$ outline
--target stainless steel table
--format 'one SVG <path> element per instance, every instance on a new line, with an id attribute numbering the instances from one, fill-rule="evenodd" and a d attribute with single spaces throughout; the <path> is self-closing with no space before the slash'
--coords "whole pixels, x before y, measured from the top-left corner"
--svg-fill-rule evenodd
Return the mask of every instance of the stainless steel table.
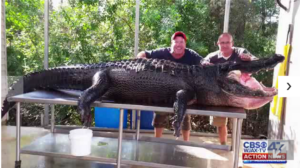
<path id="1" fill-rule="evenodd" d="M 174 153 L 174 149 L 177 149 L 176 146 L 181 145 L 198 146 L 219 149 L 226 149 L 226 146 L 222 145 L 216 145 L 208 144 L 198 145 L 194 143 L 171 140 L 164 144 L 154 142 L 148 138 L 140 138 L 139 135 L 140 122 L 139 118 L 141 110 L 165 112 L 166 113 L 173 113 L 173 107 L 165 107 L 149 106 L 130 104 L 120 104 L 109 102 L 103 102 L 97 101 L 92 104 L 92 106 L 102 107 L 119 108 L 120 110 L 120 119 L 118 141 L 109 140 L 115 144 L 114 145 L 117 149 L 112 157 L 110 157 L 109 152 L 112 148 L 107 148 L 106 156 L 98 155 L 97 154 L 85 157 L 75 157 L 79 159 L 107 162 L 116 162 L 118 168 L 123 164 L 139 165 L 155 167 L 158 167 L 170 165 L 169 167 L 175 167 L 196 166 L 194 165 L 185 165 L 188 163 L 192 163 L 199 164 L 195 159 L 184 155 Z M 9 101 L 13 101 L 17 103 L 17 109 L 16 122 L 17 126 L 16 133 L 17 140 L 16 155 L 16 167 L 20 167 L 21 163 L 20 157 L 20 153 L 35 154 L 50 156 L 74 157 L 68 152 L 63 152 L 59 150 L 50 150 L 53 149 L 62 149 L 57 142 L 65 142 L 61 144 L 67 144 L 64 134 L 51 134 L 32 144 L 31 146 L 20 149 L 20 102 L 29 103 L 39 103 L 52 105 L 51 116 L 51 131 L 54 132 L 54 110 L 53 106 L 56 104 L 67 105 L 77 105 L 78 96 L 81 92 L 69 91 L 64 90 L 62 91 L 36 91 L 11 97 L 10 96 Z M 238 167 L 239 150 L 241 135 L 242 120 L 247 117 L 244 109 L 239 108 L 220 107 L 188 107 L 187 114 L 213 116 L 233 118 L 233 123 L 232 144 L 231 148 L 234 152 L 234 161 L 233 166 L 234 168 Z M 124 109 L 128 109 L 137 110 L 137 123 L 136 140 L 128 142 L 123 140 L 124 145 L 122 146 L 123 129 L 123 117 Z M 168 149 L 161 152 L 173 152 L 171 161 L 161 160 L 161 158 L 157 159 L 149 159 L 143 154 L 146 152 L 139 152 L 143 145 L 150 147 L 150 149 Z M 129 144 L 134 147 L 128 151 L 124 146 L 128 145 Z M 135 154 L 135 157 L 125 157 L 134 154 Z M 163 147 L 157 147 L 157 145 L 166 145 Z M 165 142 L 162 140 L 158 140 L 155 142 Z M 98 140 L 94 137 L 93 142 Z M 49 146 L 42 146 L 48 143 Z M 148 156 L 148 157 L 153 158 L 153 156 Z"/>

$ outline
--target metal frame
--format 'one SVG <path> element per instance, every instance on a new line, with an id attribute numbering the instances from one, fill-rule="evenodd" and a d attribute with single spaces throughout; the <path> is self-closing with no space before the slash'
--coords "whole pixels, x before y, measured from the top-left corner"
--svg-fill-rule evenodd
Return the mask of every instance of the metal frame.
<path id="1" fill-rule="evenodd" d="M 51 133 L 54 133 L 55 123 L 55 113 L 54 115 L 55 107 L 53 103 L 51 106 Z"/>
<path id="2" fill-rule="evenodd" d="M 123 121 L 124 109 L 120 109 L 119 125 L 119 130 L 118 145 L 118 151 L 117 164 L 117 168 L 120 168 L 121 162 L 121 156 L 122 148 L 121 150 L 122 145 L 122 141 L 123 129 Z"/>
<path id="3" fill-rule="evenodd" d="M 19 168 L 21 167 L 20 152 L 20 136 L 21 132 L 20 128 L 21 122 L 20 107 L 20 102 L 17 102 L 17 107 L 16 122 L 16 139 L 17 137 L 16 142 L 16 155 L 15 168 Z"/>
<path id="4" fill-rule="evenodd" d="M 45 0 L 44 5 L 44 69 L 48 69 L 48 62 L 49 45 L 49 0 Z M 44 112 L 42 126 L 45 126 L 49 124 L 49 107 L 46 103 L 44 106 Z"/>
<path id="5" fill-rule="evenodd" d="M 233 125 L 232 130 L 233 128 L 232 132 L 231 143 L 231 150 L 234 151 L 235 151 L 236 140 L 237 130 L 237 120 L 238 119 L 234 118 L 231 120 L 233 121 Z"/>
<path id="6" fill-rule="evenodd" d="M 17 126 L 16 133 L 17 137 L 16 152 L 16 163 L 15 167 L 20 167 L 21 163 L 20 156 L 20 128 L 21 124 L 20 111 L 20 102 L 31 103 L 36 103 L 51 104 L 51 114 L 52 112 L 51 121 L 51 133 L 55 132 L 54 129 L 54 104 L 77 105 L 78 97 L 66 94 L 62 92 L 36 91 L 33 92 L 15 96 L 9 98 L 9 101 L 13 101 L 17 102 L 17 115 L 16 120 Z M 173 107 L 163 107 L 149 106 L 126 104 L 104 103 L 97 101 L 92 106 L 108 107 L 115 108 L 120 108 L 120 120 L 119 127 L 118 144 L 118 148 L 117 167 L 119 168 L 124 161 L 121 160 L 123 132 L 123 121 L 124 109 L 133 109 L 138 110 L 137 115 L 137 126 L 135 139 L 139 140 L 156 142 L 165 143 L 178 144 L 182 144 L 192 146 L 200 146 L 192 142 L 187 142 L 172 140 L 165 140 L 157 138 L 140 138 L 139 131 L 140 133 L 140 110 L 157 111 L 169 113 L 173 113 Z M 221 111 L 222 108 L 218 108 L 219 111 L 210 110 L 209 108 L 203 109 L 192 108 L 187 110 L 187 114 L 203 115 L 210 116 L 217 116 L 233 118 L 232 149 L 234 153 L 234 168 L 238 167 L 239 154 L 239 150 L 241 134 L 241 128 L 243 119 L 246 118 L 246 114 L 243 109 L 235 108 L 225 108 Z M 223 146 L 221 145 L 204 144 L 200 147 L 208 148 L 221 149 L 221 148 L 217 146 Z M 235 112 L 230 112 L 231 110 L 235 110 Z M 152 165 L 156 165 L 155 163 Z"/>
<path id="7" fill-rule="evenodd" d="M 239 160 L 239 151 L 240 143 L 241 135 L 242 123 L 243 119 L 237 119 L 237 125 L 236 130 L 237 128 L 237 133 L 235 137 L 236 141 L 234 148 L 235 148 L 234 151 L 234 166 L 232 167 L 237 168 L 238 168 Z"/>
<path id="8" fill-rule="evenodd" d="M 139 140 L 140 138 L 140 122 L 141 118 L 140 120 L 141 114 L 141 110 L 138 110 L 137 113 L 137 121 L 136 134 L 136 140 Z"/>
<path id="9" fill-rule="evenodd" d="M 224 22 L 223 33 L 224 33 L 228 32 L 229 26 L 230 9 L 230 6 L 231 0 L 226 0 L 225 7 Z"/>

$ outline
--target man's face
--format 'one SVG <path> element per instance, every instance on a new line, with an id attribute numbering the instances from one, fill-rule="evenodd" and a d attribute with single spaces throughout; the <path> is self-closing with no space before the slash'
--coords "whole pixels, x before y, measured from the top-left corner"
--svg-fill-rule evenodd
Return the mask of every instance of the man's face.
<path id="1" fill-rule="evenodd" d="M 171 53 L 177 55 L 179 55 L 184 54 L 186 47 L 186 43 L 183 37 L 179 36 L 177 36 L 173 41 L 172 39 L 171 46 Z"/>
<path id="2" fill-rule="evenodd" d="M 233 42 L 231 38 L 228 36 L 224 36 L 220 38 L 218 42 L 218 45 L 221 52 L 226 52 L 224 53 L 231 52 L 233 46 Z"/>

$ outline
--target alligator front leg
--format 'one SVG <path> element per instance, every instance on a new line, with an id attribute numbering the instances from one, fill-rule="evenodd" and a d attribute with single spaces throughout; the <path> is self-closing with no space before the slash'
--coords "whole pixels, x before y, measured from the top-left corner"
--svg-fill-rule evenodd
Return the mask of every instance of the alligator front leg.
<path id="1" fill-rule="evenodd" d="M 103 96 L 108 89 L 109 87 L 109 83 L 108 76 L 106 71 L 100 71 L 95 74 L 93 78 L 93 82 L 92 86 L 85 90 L 80 97 L 78 101 L 78 110 L 81 116 L 81 122 L 82 120 L 84 126 L 89 127 L 91 124 L 92 120 L 91 109 L 90 107 L 93 102 L 97 99 Z"/>
<path id="2" fill-rule="evenodd" d="M 184 118 L 186 113 L 187 103 L 191 100 L 192 100 L 194 95 L 193 92 L 185 90 L 179 90 L 176 94 L 176 99 L 173 106 L 175 114 L 173 124 L 174 132 L 174 136 L 179 137 L 180 137 L 180 132 L 182 124 Z"/>

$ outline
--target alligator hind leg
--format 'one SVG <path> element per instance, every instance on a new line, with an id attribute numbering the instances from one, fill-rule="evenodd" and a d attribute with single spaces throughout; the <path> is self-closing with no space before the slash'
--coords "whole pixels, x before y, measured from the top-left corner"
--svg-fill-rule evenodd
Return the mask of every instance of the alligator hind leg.
<path id="1" fill-rule="evenodd" d="M 108 89 L 109 87 L 109 81 L 107 73 L 107 71 L 100 71 L 95 74 L 93 78 L 93 82 L 92 86 L 85 90 L 80 97 L 78 103 L 78 110 L 81 116 L 81 120 L 83 123 L 83 125 L 88 127 L 91 125 L 92 119 L 91 111 L 90 107 L 93 102 L 97 99 L 103 96 Z"/>
<path id="2" fill-rule="evenodd" d="M 179 137 L 180 137 L 180 132 L 182 123 L 186 113 L 187 103 L 194 98 L 194 93 L 190 91 L 184 90 L 179 90 L 176 94 L 176 99 L 173 106 L 175 114 L 173 124 L 174 132 L 174 136 Z"/>

